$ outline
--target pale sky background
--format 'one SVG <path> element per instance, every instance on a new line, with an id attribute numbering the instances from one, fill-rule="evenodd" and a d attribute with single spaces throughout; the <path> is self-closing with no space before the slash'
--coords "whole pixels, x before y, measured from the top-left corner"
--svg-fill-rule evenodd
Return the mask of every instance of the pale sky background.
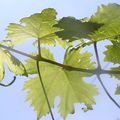
<path id="1" fill-rule="evenodd" d="M 120 0 L 18 0 L 0 0 L 0 40 L 4 39 L 6 34 L 5 30 L 7 25 L 12 22 L 17 22 L 23 17 L 25 17 L 31 15 L 31 14 L 39 12 L 45 8 L 51 7 L 56 9 L 58 13 L 58 18 L 62 18 L 64 16 L 73 16 L 79 19 L 79 18 L 88 17 L 95 13 L 95 12 L 97 8 L 100 4 L 115 3 L 116 3 L 120 4 Z M 36 114 L 30 106 L 30 103 L 25 101 L 26 92 L 21 91 L 23 85 L 26 78 L 24 77 L 18 77 L 16 82 L 15 82 L 13 86 L 6 88 L 0 87 L 0 120 L 36 120 Z M 98 87 L 101 94 L 97 97 L 96 98 L 96 102 L 97 104 L 93 106 L 94 110 L 93 111 L 89 111 L 85 113 L 81 111 L 82 105 L 75 105 L 75 114 L 71 115 L 69 114 L 66 120 L 117 120 L 117 118 L 120 118 L 120 109 L 117 108 L 110 100 L 103 90 L 102 90 L 100 85 L 95 78 L 95 76 L 94 76 L 88 81 L 94 82 Z M 114 93 L 117 81 L 115 78 L 109 78 L 109 76 L 105 75 L 102 78 L 107 87 L 111 93 L 111 94 L 120 104 L 120 96 L 114 96 L 113 93 Z M 61 48 L 56 48 L 58 49 L 53 49 L 54 52 L 57 60 L 61 59 L 59 56 L 61 55 L 63 51 Z M 56 119 L 57 120 L 62 120 L 62 118 L 56 113 L 58 112 L 54 112 Z M 12 75 L 8 73 L 5 78 L 9 80 L 11 79 Z M 103 50 L 104 49 L 101 45 L 106 44 L 104 42 L 99 44 L 99 49 Z M 44 117 L 40 120 L 51 120 L 51 119 L 48 115 L 47 117 Z M 26 47 L 17 47 L 17 49 L 21 49 L 21 50 L 25 49 L 27 51 Z M 100 53 L 101 59 L 104 56 Z M 103 66 L 107 65 L 105 64 L 107 63 L 102 63 Z M 55 111 L 58 109 L 56 108 L 53 110 Z"/>

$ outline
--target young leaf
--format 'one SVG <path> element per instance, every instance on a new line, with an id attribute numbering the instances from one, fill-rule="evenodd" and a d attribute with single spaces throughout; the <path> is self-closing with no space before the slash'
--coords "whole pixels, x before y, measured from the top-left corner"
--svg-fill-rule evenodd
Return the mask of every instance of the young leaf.
<path id="1" fill-rule="evenodd" d="M 43 81 L 44 82 L 47 93 L 51 106 L 53 106 L 54 99 L 56 96 L 60 96 L 61 98 L 61 103 L 59 107 L 62 115 L 65 118 L 69 112 L 73 112 L 74 111 L 73 106 L 74 103 L 84 103 L 87 107 L 87 109 L 92 109 L 92 104 L 95 104 L 95 101 L 93 97 L 94 96 L 98 94 L 96 87 L 94 85 L 87 83 L 81 79 L 86 75 L 80 72 L 70 71 L 69 71 L 54 65 L 48 63 L 40 62 L 40 68 Z M 27 100 L 30 100 L 32 105 L 37 113 L 37 117 L 39 118 L 40 117 L 48 112 L 49 112 L 42 89 L 38 76 L 35 76 L 37 77 L 31 78 L 26 82 L 24 86 L 24 90 L 28 90 L 27 96 Z M 86 68 L 93 68 L 93 64 L 94 63 L 90 62 L 90 55 L 87 53 L 81 53 L 77 51 L 74 57 L 71 57 L 71 54 L 67 53 L 64 59 L 64 63 L 68 65 L 76 66 Z M 35 66 L 34 68 L 35 70 L 33 71 L 32 70 L 35 65 L 35 62 L 31 60 L 28 61 L 27 65 L 26 63 L 26 68 L 28 73 L 32 71 L 33 72 L 32 73 L 37 74 L 37 71 Z M 46 53 L 46 49 L 43 53 L 44 54 L 45 53 L 48 60 L 49 58 L 49 56 L 54 56 L 49 52 L 48 56 Z M 84 54 L 85 54 L 86 57 L 84 57 Z M 29 63 L 29 61 L 30 61 L 32 62 Z M 80 56 L 82 57 L 77 57 Z M 82 64 L 84 63 L 85 65 Z M 32 68 L 29 67 L 31 66 Z"/>
<path id="2" fill-rule="evenodd" d="M 60 31 L 61 31 L 61 29 L 53 26 L 57 24 L 56 15 L 57 14 L 55 10 L 51 8 L 47 8 L 49 9 L 45 9 L 40 13 L 34 14 L 29 17 L 26 17 L 20 20 L 20 24 L 11 23 L 8 27 L 7 30 L 8 34 L 7 38 L 11 40 L 12 40 L 13 44 L 16 44 L 25 42 L 25 41 L 30 39 L 32 38 L 36 38 L 37 40 L 39 39 L 43 42 L 41 43 L 48 44 L 46 43 L 50 44 L 54 44 L 54 41 L 58 41 L 56 39 L 56 35 L 53 33 Z"/>
<path id="3" fill-rule="evenodd" d="M 5 72 L 3 65 L 6 64 L 7 64 L 8 67 L 10 71 L 16 74 L 21 75 L 27 75 L 24 65 L 16 58 L 8 51 L 6 50 L 0 49 L 0 74 L 1 72 L 0 76 L 0 80 L 2 80 L 4 77 L 4 70 Z"/>

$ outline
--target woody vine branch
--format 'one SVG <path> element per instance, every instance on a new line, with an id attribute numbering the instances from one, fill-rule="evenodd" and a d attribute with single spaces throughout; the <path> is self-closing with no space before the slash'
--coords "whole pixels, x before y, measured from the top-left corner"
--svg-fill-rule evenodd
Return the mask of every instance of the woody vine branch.
<path id="1" fill-rule="evenodd" d="M 45 58 L 41 56 L 42 57 L 36 56 L 34 56 L 23 52 L 12 48 L 4 45 L 0 44 L 0 47 L 4 49 L 8 50 L 12 52 L 14 52 L 18 54 L 23 55 L 23 56 L 28 57 L 34 60 L 46 62 L 60 67 L 67 70 L 72 71 L 77 71 L 89 73 L 96 74 L 98 74 L 99 71 L 99 74 L 120 74 L 120 71 L 116 70 L 112 71 L 114 70 L 103 70 L 105 69 L 98 70 L 98 68 L 92 69 L 87 69 L 79 68 L 67 65 L 56 62 Z"/>

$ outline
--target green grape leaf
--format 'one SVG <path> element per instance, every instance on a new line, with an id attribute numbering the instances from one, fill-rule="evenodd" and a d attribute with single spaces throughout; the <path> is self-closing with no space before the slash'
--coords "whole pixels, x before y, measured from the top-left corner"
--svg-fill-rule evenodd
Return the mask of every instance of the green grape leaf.
<path id="1" fill-rule="evenodd" d="M 64 64 L 76 67 L 80 68 L 84 68 L 88 69 L 89 68 L 94 69 L 94 62 L 91 62 L 90 57 L 93 55 L 89 52 L 84 52 L 83 54 L 79 52 L 83 49 L 72 50 L 71 52 L 71 48 L 69 49 L 67 49 L 67 50 L 64 57 L 65 57 L 64 60 Z M 75 61 L 73 64 L 73 59 Z"/>
<path id="2" fill-rule="evenodd" d="M 97 11 L 94 16 L 93 14 L 90 19 L 91 22 L 99 23 L 103 23 L 106 24 L 110 22 L 114 19 L 116 19 L 119 15 L 120 17 L 120 5 L 116 4 L 117 3 L 114 3 L 106 5 L 101 5 L 100 8 L 99 6 Z"/>
<path id="3" fill-rule="evenodd" d="M 73 112 L 74 111 L 74 107 L 73 104 L 76 103 L 84 103 L 87 107 L 87 109 L 92 109 L 92 105 L 95 104 L 94 96 L 98 95 L 98 92 L 95 86 L 95 85 L 87 83 L 81 78 L 87 75 L 80 72 L 72 71 L 68 71 L 55 65 L 49 64 L 51 63 L 40 62 L 39 66 L 41 70 L 41 73 L 42 77 L 47 93 L 51 106 L 53 106 L 54 100 L 54 99 L 56 96 L 60 96 L 61 100 L 60 106 L 59 106 L 61 114 L 65 118 L 69 112 Z M 48 112 L 49 112 L 46 102 L 38 76 L 31 78 L 27 81 L 26 82 L 24 86 L 24 90 L 27 90 L 27 100 L 30 100 L 32 105 L 37 113 L 37 117 L 40 118 L 40 117 Z M 78 50 L 76 53 L 74 50 L 75 54 L 74 57 L 70 57 L 73 56 L 70 54 L 68 50 L 68 54 L 66 53 L 63 63 L 67 65 L 76 66 L 84 68 L 93 68 L 93 62 L 90 62 L 90 54 L 86 53 L 82 53 L 80 53 L 80 49 L 78 53 Z M 26 66 L 27 72 L 31 74 L 37 74 L 37 70 L 35 66 L 35 62 L 34 60 L 28 60 L 25 66 Z M 42 53 L 44 53 L 42 55 L 48 59 L 50 58 L 50 59 L 54 60 L 53 55 L 47 50 L 44 49 Z M 33 68 L 34 65 L 34 70 L 32 70 Z M 85 54 L 85 58 L 84 55 L 84 54 Z M 87 59 L 89 60 L 84 60 Z M 83 64 L 84 62 L 84 66 Z M 31 69 L 30 67 L 31 65 Z"/>
<path id="4" fill-rule="evenodd" d="M 120 86 L 118 85 L 116 89 L 116 90 L 115 94 L 118 95 L 120 95 Z"/>
<path id="5" fill-rule="evenodd" d="M 119 39 L 115 39 L 119 37 L 120 33 L 120 27 L 119 29 L 120 23 L 120 5 L 116 4 L 109 4 L 107 5 L 103 5 L 100 7 L 98 9 L 95 15 L 92 16 L 89 21 L 91 22 L 100 23 L 98 24 L 103 24 L 103 26 L 101 27 L 96 31 L 90 35 L 90 38 L 95 41 L 97 41 L 107 39 L 115 41 L 116 41 Z M 120 41 L 120 38 L 119 40 Z"/>
<path id="6" fill-rule="evenodd" d="M 0 49 L 0 79 L 1 81 L 4 77 L 4 70 L 5 72 L 4 67 L 4 66 L 2 65 L 7 64 L 8 67 L 10 71 L 18 75 L 27 75 L 24 65 L 16 58 L 8 51 L 6 50 Z"/>
<path id="7" fill-rule="evenodd" d="M 26 17 L 20 20 L 20 24 L 11 23 L 7 28 L 7 34 L 8 32 L 7 39 L 8 39 L 12 40 L 13 44 L 23 43 L 23 42 L 27 40 L 31 40 L 33 38 L 38 40 L 39 39 L 43 42 L 41 43 L 50 44 L 54 44 L 54 41 L 57 41 L 55 33 L 56 32 L 63 30 L 57 27 L 54 26 L 57 24 L 56 15 L 57 14 L 55 10 L 51 8 L 47 8 L 49 9 L 44 9 L 41 13 L 37 13 L 30 16 L 31 17 Z M 62 41 L 61 38 L 60 40 Z"/>
<path id="8" fill-rule="evenodd" d="M 119 28 L 120 24 L 119 20 L 120 22 L 120 16 L 119 18 L 120 14 L 117 18 L 112 20 L 111 23 L 106 24 L 104 25 L 99 29 L 90 35 L 89 34 L 90 39 L 96 41 L 103 40 L 107 39 L 111 41 L 119 41 L 120 43 L 120 26 Z"/>
<path id="9" fill-rule="evenodd" d="M 106 46 L 107 50 L 103 52 L 105 53 L 104 54 L 105 56 L 104 61 L 113 63 L 114 64 L 120 64 L 120 51 L 119 53 L 120 49 L 120 43 L 116 42 L 112 42 L 112 45 L 108 45 Z M 120 71 L 120 67 L 119 66 L 117 67 L 111 67 L 110 69 L 114 71 Z M 110 74 L 113 76 L 119 80 L 120 80 L 120 75 L 118 74 Z"/>
<path id="10" fill-rule="evenodd" d="M 101 27 L 101 24 L 90 22 L 85 22 L 82 20 L 78 20 L 72 17 L 65 17 L 63 18 L 62 18 L 56 26 L 62 28 L 60 29 L 65 29 L 62 31 L 60 31 L 56 33 L 58 36 L 64 40 L 67 40 L 72 41 L 77 40 L 83 38 L 89 38 L 89 34 L 90 34 L 92 33 L 100 27 Z"/>
<path id="11" fill-rule="evenodd" d="M 104 61 L 112 62 L 112 63 L 116 64 L 120 64 L 120 52 L 117 51 L 120 51 L 120 43 L 116 42 L 112 42 L 112 45 L 108 45 L 106 46 L 107 50 L 104 52 L 105 56 Z"/>

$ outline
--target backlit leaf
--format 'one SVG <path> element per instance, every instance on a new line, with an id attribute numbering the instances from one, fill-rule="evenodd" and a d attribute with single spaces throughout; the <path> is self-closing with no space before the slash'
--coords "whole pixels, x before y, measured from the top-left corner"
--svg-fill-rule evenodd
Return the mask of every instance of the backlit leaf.
<path id="1" fill-rule="evenodd" d="M 118 39 L 115 39 L 119 37 L 120 33 L 120 21 L 119 23 L 120 19 L 120 5 L 116 4 L 109 4 L 107 5 L 103 5 L 100 7 L 98 9 L 96 13 L 96 14 L 91 17 L 90 22 L 93 22 L 103 24 L 103 26 L 101 27 L 96 31 L 90 35 L 90 38 L 95 41 L 97 41 L 107 39 L 115 41 L 118 41 Z M 120 42 L 120 39 L 119 40 Z"/>
<path id="2" fill-rule="evenodd" d="M 54 99 L 56 96 L 60 96 L 61 99 L 61 103 L 59 107 L 62 115 L 65 118 L 69 112 L 73 112 L 74 110 L 74 103 L 84 103 L 87 107 L 87 109 L 92 109 L 92 105 L 95 104 L 95 101 L 93 97 L 98 94 L 97 90 L 95 86 L 95 85 L 90 84 L 85 82 L 82 78 L 83 77 L 86 75 L 82 73 L 74 71 L 68 71 L 64 69 L 54 65 L 48 63 L 40 62 L 40 66 L 42 78 L 44 82 L 47 93 L 51 106 L 53 106 L 54 100 Z M 38 76 L 31 78 L 26 82 L 23 89 L 28 91 L 27 96 L 27 100 L 30 100 L 32 105 L 37 113 L 37 117 L 39 118 L 40 117 L 48 112 L 49 112 L 46 102 Z M 81 53 L 77 51 L 74 57 L 71 57 L 71 54 L 68 52 L 65 56 L 64 60 L 64 64 L 73 66 L 77 66 L 83 68 L 93 68 L 93 62 L 90 62 L 90 57 L 91 55 L 89 53 Z M 26 66 L 25 64 L 28 74 L 30 71 L 30 75 L 31 73 L 36 74 L 37 72 L 36 68 L 34 67 L 34 72 L 32 69 L 32 72 L 30 67 L 35 66 L 35 62 L 33 60 L 28 60 Z M 47 59 L 52 59 L 52 55 L 53 56 L 50 52 L 47 52 L 49 50 L 43 50 L 44 57 L 46 56 Z M 46 52 L 49 53 L 50 54 L 46 54 Z M 84 57 L 84 54 L 85 54 L 86 57 Z M 82 57 L 77 57 L 80 56 Z M 84 66 L 83 64 L 84 62 Z"/>
<path id="3" fill-rule="evenodd" d="M 57 14 L 55 10 L 51 8 L 47 8 L 49 9 L 44 9 L 41 13 L 37 13 L 30 16 L 31 17 L 26 17 L 20 20 L 20 24 L 11 23 L 8 27 L 7 30 L 8 34 L 7 39 L 8 39 L 12 40 L 13 44 L 23 43 L 24 41 L 31 40 L 33 38 L 38 39 L 36 40 L 40 39 L 42 43 L 47 44 L 53 44 L 57 41 L 56 38 L 55 32 L 61 31 L 62 29 L 55 27 L 53 26 L 57 24 L 56 16 Z M 59 40 L 61 40 L 60 37 Z"/>
<path id="4" fill-rule="evenodd" d="M 102 6 L 98 7 L 97 13 L 96 11 L 95 15 L 92 16 L 90 20 L 90 21 L 99 23 L 103 23 L 106 24 L 110 22 L 114 19 L 116 19 L 119 15 L 120 17 L 120 5 L 116 4 L 117 3 L 114 3 L 106 5 L 100 5 Z"/>
<path id="5" fill-rule="evenodd" d="M 120 52 L 117 51 L 120 51 L 120 43 L 116 42 L 112 42 L 112 45 L 108 45 L 106 46 L 107 50 L 104 52 L 105 56 L 105 59 L 103 60 L 114 63 L 115 64 L 120 64 Z"/>
<path id="6" fill-rule="evenodd" d="M 8 51 L 6 50 L 0 49 L 0 79 L 1 81 L 4 77 L 4 70 L 5 72 L 4 68 L 4 64 L 8 64 L 7 65 L 10 71 L 18 75 L 27 75 L 26 71 L 23 64 L 16 58 Z"/>

